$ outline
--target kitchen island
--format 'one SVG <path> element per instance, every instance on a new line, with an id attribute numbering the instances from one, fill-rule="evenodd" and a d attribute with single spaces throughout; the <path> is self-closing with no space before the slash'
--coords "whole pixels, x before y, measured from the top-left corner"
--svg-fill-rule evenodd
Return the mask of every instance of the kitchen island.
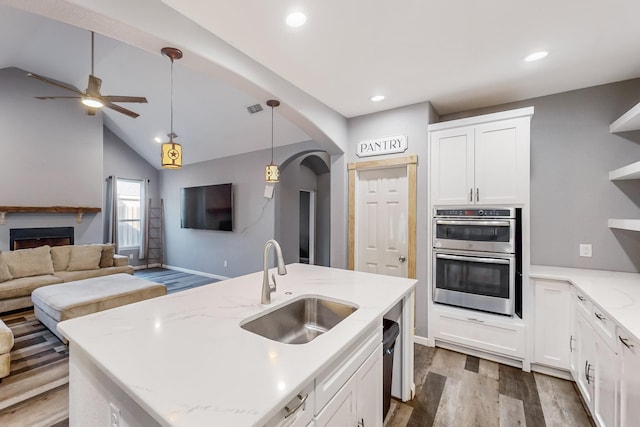
<path id="1" fill-rule="evenodd" d="M 272 294 L 272 305 L 260 305 L 262 272 L 252 274 L 58 323 L 58 329 L 70 341 L 70 425 L 119 426 L 261 426 L 269 423 L 293 400 L 318 379 L 352 353 L 354 344 L 369 339 L 372 330 L 380 338 L 383 316 L 400 304 L 401 344 L 398 353 L 402 367 L 401 384 L 403 401 L 410 399 L 413 391 L 413 317 L 415 280 L 292 263 L 286 276 L 277 276 L 277 291 Z M 283 344 L 241 329 L 241 322 L 278 307 L 303 295 L 321 296 L 355 305 L 359 308 L 330 330 L 306 344 Z M 306 404 L 314 405 L 311 396 Z M 380 350 L 380 341 L 374 344 Z"/>

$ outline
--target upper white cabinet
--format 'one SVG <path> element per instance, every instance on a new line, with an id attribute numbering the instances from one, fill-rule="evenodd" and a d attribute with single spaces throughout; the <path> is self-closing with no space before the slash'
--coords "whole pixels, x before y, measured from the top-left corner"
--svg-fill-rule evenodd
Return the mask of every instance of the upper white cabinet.
<path id="1" fill-rule="evenodd" d="M 530 120 L 534 110 L 532 106 L 531 107 L 429 125 L 431 160 L 431 197 L 433 205 L 493 205 L 525 203 L 528 198 L 530 146 Z"/>

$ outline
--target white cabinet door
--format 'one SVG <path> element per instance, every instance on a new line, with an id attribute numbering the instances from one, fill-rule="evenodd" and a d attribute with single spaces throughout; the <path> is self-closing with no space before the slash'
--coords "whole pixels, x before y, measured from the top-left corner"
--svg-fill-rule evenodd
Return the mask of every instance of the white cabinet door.
<path id="1" fill-rule="evenodd" d="M 571 285 L 571 300 L 570 311 L 572 314 L 570 322 L 570 340 L 569 344 L 570 348 L 570 370 L 572 378 L 577 382 L 578 374 L 578 359 L 579 355 L 576 336 L 577 335 L 576 312 L 577 309 L 575 305 L 577 300 L 576 289 Z"/>
<path id="2" fill-rule="evenodd" d="M 356 411 L 356 376 L 354 375 L 333 397 L 316 417 L 316 427 L 323 427 L 327 426 L 334 427 L 352 427 L 357 424 Z"/>
<path id="3" fill-rule="evenodd" d="M 620 427 L 628 427 L 637 426 L 640 419 L 640 343 L 632 339 L 625 333 L 619 330 L 618 335 L 621 343 L 620 394 Z"/>
<path id="4" fill-rule="evenodd" d="M 576 310 L 576 345 L 578 353 L 578 361 L 576 382 L 581 392 L 586 404 L 591 410 L 593 407 L 594 383 L 594 372 L 593 359 L 595 351 L 593 338 L 594 332 L 584 315 L 578 310 Z"/>
<path id="5" fill-rule="evenodd" d="M 383 411 L 383 380 L 382 375 L 383 371 L 382 360 L 382 348 L 378 347 L 365 363 L 361 367 L 356 374 L 357 380 L 357 400 L 356 407 L 358 424 L 367 427 L 382 427 L 383 423 L 382 415 Z"/>
<path id="6" fill-rule="evenodd" d="M 619 364 L 617 353 L 608 346 L 600 335 L 595 332 L 594 337 L 595 354 L 594 359 L 594 414 L 598 427 L 615 427 L 617 415 L 618 377 Z"/>
<path id="7" fill-rule="evenodd" d="M 474 197 L 474 127 L 462 127 L 453 129 L 431 132 L 431 190 L 432 204 L 437 205 L 464 205 L 473 203 Z"/>
<path id="8" fill-rule="evenodd" d="M 484 205 L 501 204 L 524 203 L 526 181 L 529 177 L 529 131 L 529 118 L 519 118 L 478 125 L 475 130 L 475 203 Z"/>
<path id="9" fill-rule="evenodd" d="M 543 280 L 535 280 L 534 291 L 535 296 L 534 315 L 534 344 L 535 362 L 556 368 L 570 370 L 571 338 L 570 328 L 572 317 L 572 310 L 567 309 L 572 305 L 571 290 L 571 285 L 566 282 Z"/>

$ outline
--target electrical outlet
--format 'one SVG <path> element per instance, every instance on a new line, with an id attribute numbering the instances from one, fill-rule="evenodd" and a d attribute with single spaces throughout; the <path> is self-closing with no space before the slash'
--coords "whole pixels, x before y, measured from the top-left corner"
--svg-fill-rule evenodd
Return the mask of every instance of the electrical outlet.
<path id="1" fill-rule="evenodd" d="M 580 257 L 592 257 L 592 245 L 590 244 L 580 244 L 579 247 L 579 253 Z"/>
<path id="2" fill-rule="evenodd" d="M 109 403 L 109 422 L 110 427 L 119 427 L 120 425 L 120 411 L 118 407 L 113 403 Z"/>
<path id="3" fill-rule="evenodd" d="M 129 255 L 129 259 L 133 259 L 133 253 L 130 253 Z"/>
<path id="4" fill-rule="evenodd" d="M 227 260 L 224 260 L 223 264 L 225 268 L 229 265 L 228 264 Z"/>

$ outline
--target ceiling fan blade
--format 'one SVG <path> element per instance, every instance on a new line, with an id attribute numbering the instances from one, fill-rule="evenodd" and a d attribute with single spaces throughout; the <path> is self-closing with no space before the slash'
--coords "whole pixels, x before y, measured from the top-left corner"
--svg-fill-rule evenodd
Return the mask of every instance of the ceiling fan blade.
<path id="1" fill-rule="evenodd" d="M 44 100 L 51 99 L 81 99 L 81 97 L 79 96 L 37 96 L 36 99 Z"/>
<path id="2" fill-rule="evenodd" d="M 105 102 L 104 107 L 106 107 L 114 110 L 129 116 L 133 118 L 135 118 L 139 116 L 139 114 L 125 108 L 119 106 L 110 102 Z"/>
<path id="3" fill-rule="evenodd" d="M 100 89 L 102 81 L 101 79 L 91 74 L 89 77 L 87 90 L 87 94 L 93 96 L 100 96 Z"/>
<path id="4" fill-rule="evenodd" d="M 123 102 L 142 103 L 146 103 L 148 102 L 146 98 L 145 97 L 125 96 L 102 96 L 101 98 L 107 101 L 112 102 Z"/>
<path id="5" fill-rule="evenodd" d="M 49 78 L 33 73 L 28 72 L 27 75 L 28 76 L 42 81 L 58 87 L 74 92 L 80 95 L 84 95 L 84 94 L 75 88 L 69 85 L 49 79 Z"/>

